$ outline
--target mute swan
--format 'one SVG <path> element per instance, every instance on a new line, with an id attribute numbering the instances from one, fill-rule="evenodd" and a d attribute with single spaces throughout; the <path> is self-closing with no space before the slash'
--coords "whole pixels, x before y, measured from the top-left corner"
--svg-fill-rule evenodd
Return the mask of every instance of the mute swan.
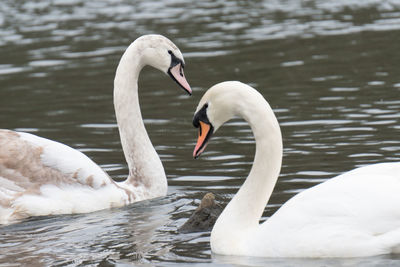
<path id="1" fill-rule="evenodd" d="M 145 35 L 135 40 L 126 50 L 121 59 L 117 68 L 114 83 L 114 104 L 121 141 L 124 153 L 129 169 L 129 177 L 123 182 L 115 182 L 97 165 L 82 153 L 63 144 L 27 133 L 4 130 L 0 130 L 0 223 L 5 224 L 32 216 L 78 213 L 84 213 L 112 207 L 119 207 L 137 201 L 166 195 L 167 189 L 167 181 L 161 161 L 152 145 L 144 126 L 139 105 L 137 80 L 140 72 L 144 66 L 149 65 L 171 76 L 187 93 L 191 94 L 191 89 L 183 73 L 184 61 L 180 50 L 166 37 L 159 35 Z"/>
<path id="2" fill-rule="evenodd" d="M 198 106 L 192 124 L 199 129 L 199 136 L 193 154 L 196 159 L 203 151 L 212 134 L 225 122 L 235 116 L 240 116 L 248 122 L 253 132 L 256 142 L 256 149 L 254 162 L 248 177 L 240 189 L 221 214 L 212 230 L 210 239 L 212 251 L 217 254 L 268 257 L 355 257 L 394 253 L 400 253 L 400 163 L 381 163 L 355 169 L 301 192 L 285 203 L 276 213 L 263 223 L 258 224 L 264 209 L 270 197 L 280 172 L 282 156 L 282 139 L 279 124 L 271 108 L 261 94 L 251 87 L 239 82 L 224 82 L 214 86 L 205 93 Z"/>

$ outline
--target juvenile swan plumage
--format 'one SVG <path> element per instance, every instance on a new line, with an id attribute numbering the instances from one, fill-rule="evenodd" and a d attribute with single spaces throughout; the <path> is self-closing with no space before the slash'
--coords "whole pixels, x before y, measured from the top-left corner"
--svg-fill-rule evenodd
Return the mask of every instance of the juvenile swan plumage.
<path id="1" fill-rule="evenodd" d="M 224 82 L 214 86 L 207 91 L 198 105 L 193 122 L 194 126 L 199 128 L 199 137 L 193 154 L 195 158 L 201 154 L 212 135 L 219 127 L 234 116 L 240 116 L 249 123 L 256 141 L 256 151 L 253 165 L 247 179 L 217 220 L 211 234 L 211 250 L 218 254 L 266 257 L 356 257 L 395 253 L 400 253 L 400 163 L 385 163 L 370 165 L 352 170 L 301 192 L 288 201 L 272 216 L 262 224 L 258 224 L 264 209 L 270 197 L 280 172 L 282 156 L 282 139 L 279 124 L 270 106 L 260 93 L 251 87 L 239 82 Z"/>
<path id="2" fill-rule="evenodd" d="M 114 83 L 114 103 L 116 115 L 122 146 L 129 169 L 129 177 L 123 182 L 115 182 L 97 165 L 82 153 L 63 144 L 27 133 L 4 130 L 0 130 L 0 223 L 8 223 L 32 216 L 89 212 L 112 207 L 119 207 L 133 202 L 165 195 L 167 191 L 167 181 L 162 164 L 147 134 L 142 118 L 139 105 L 137 80 L 141 69 L 148 64 L 169 75 L 186 91 L 191 95 L 191 89 L 183 73 L 184 61 L 181 52 L 170 40 L 160 35 L 145 35 L 135 40 L 126 50 L 121 59 L 116 72 Z"/>

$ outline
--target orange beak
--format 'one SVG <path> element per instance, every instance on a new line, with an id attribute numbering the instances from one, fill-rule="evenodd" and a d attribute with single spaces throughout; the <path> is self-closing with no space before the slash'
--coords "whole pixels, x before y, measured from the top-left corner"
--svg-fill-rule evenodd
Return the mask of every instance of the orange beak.
<path id="1" fill-rule="evenodd" d="M 199 127 L 199 134 L 198 138 L 197 143 L 193 152 L 193 156 L 194 158 L 198 158 L 200 155 L 205 149 L 209 139 L 211 136 L 213 132 L 213 127 L 209 124 L 206 123 L 202 121 L 199 121 L 200 126 Z"/>

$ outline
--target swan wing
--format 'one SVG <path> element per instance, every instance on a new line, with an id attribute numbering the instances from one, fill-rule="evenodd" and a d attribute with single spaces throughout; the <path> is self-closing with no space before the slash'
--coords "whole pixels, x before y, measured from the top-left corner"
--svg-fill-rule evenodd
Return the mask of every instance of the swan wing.
<path id="1" fill-rule="evenodd" d="M 101 168 L 85 155 L 79 151 L 61 143 L 36 136 L 32 134 L 5 130 L 0 130 L 0 158 L 1 170 L 0 175 L 4 179 L 9 179 L 14 181 L 17 185 L 25 187 L 31 184 L 62 183 L 74 183 L 78 182 L 96 188 L 104 185 L 110 183 L 110 178 Z"/>
<path id="2" fill-rule="evenodd" d="M 82 204 L 83 200 L 87 201 L 88 197 L 95 192 L 99 192 L 98 200 L 105 189 L 115 188 L 114 183 L 102 169 L 81 152 L 63 144 L 27 133 L 4 130 L 0 130 L 0 224 L 1 218 L 16 217 L 25 217 L 35 215 L 42 215 L 68 213 L 64 210 L 72 210 L 79 206 L 83 209 L 75 212 L 84 212 L 102 208 L 99 204 L 89 207 Z"/>
<path id="3" fill-rule="evenodd" d="M 275 240 L 274 233 L 276 233 L 276 240 L 275 247 L 278 252 L 281 247 L 282 253 L 295 254 L 289 256 L 364 256 L 390 253 L 400 248 L 400 163 L 381 163 L 355 169 L 301 192 L 288 201 L 269 219 L 261 225 L 261 230 L 273 240 Z"/>

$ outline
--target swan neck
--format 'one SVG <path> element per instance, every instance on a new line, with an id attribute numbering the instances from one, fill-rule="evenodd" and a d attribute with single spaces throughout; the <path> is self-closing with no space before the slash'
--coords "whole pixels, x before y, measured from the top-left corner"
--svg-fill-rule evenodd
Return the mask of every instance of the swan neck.
<path id="1" fill-rule="evenodd" d="M 253 165 L 249 174 L 246 180 L 237 193 L 229 203 L 217 221 L 212 231 L 211 237 L 213 246 L 213 251 L 218 251 L 223 254 L 225 248 L 232 248 L 231 242 L 239 244 L 249 236 L 249 231 L 259 228 L 259 221 L 271 195 L 280 171 L 282 158 L 282 139 L 279 124 L 271 108 L 261 95 L 256 96 L 258 97 L 247 96 L 236 105 L 240 108 L 239 115 L 245 119 L 250 125 L 254 135 L 256 143 L 256 150 Z"/>
<path id="2" fill-rule="evenodd" d="M 140 72 L 145 65 L 144 60 L 143 50 L 136 46 L 134 41 L 127 49 L 123 55 L 117 68 L 114 84 L 114 104 L 117 122 L 122 146 L 126 161 L 129 168 L 129 174 L 128 179 L 123 183 L 131 187 L 145 187 L 145 192 L 155 193 L 145 197 L 153 197 L 165 194 L 167 187 L 165 173 L 161 161 L 150 140 L 143 121 L 140 108 L 137 83 Z"/>
<path id="3" fill-rule="evenodd" d="M 232 201 L 235 204 L 234 208 L 243 221 L 241 227 L 249 226 L 247 227 L 257 226 L 265 208 L 270 198 L 280 172 L 282 157 L 282 139 L 279 125 L 274 114 L 266 101 L 264 105 L 259 107 L 258 111 L 251 110 L 247 113 L 244 109 L 244 117 L 250 125 L 254 135 L 256 144 L 256 149 L 253 164 L 249 174 L 246 180 Z"/>

